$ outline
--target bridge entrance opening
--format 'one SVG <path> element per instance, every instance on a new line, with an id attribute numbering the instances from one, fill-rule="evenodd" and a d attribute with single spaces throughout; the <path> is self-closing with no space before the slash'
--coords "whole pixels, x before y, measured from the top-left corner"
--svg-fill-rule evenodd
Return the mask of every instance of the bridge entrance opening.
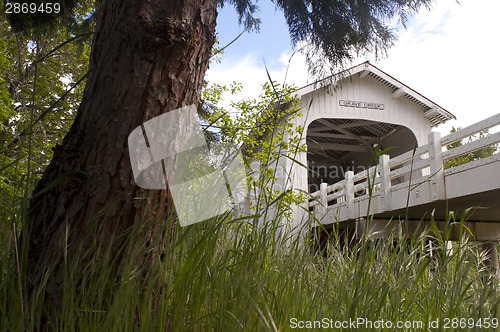
<path id="1" fill-rule="evenodd" d="M 318 191 L 321 183 L 333 184 L 343 180 L 347 171 L 352 171 L 356 174 L 376 164 L 375 155 L 377 149 L 392 148 L 388 153 L 391 158 L 412 150 L 418 143 L 413 132 L 404 126 L 394 124 L 358 119 L 342 119 L 322 118 L 314 121 L 308 126 L 306 140 L 307 145 L 308 177 L 308 188 L 310 193 Z"/>

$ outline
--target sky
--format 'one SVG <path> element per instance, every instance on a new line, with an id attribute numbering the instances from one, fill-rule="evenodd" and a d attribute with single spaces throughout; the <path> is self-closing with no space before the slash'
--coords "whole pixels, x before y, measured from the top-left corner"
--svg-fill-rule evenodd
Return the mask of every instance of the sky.
<path id="1" fill-rule="evenodd" d="M 452 120 L 437 128 L 443 135 L 448 134 L 452 126 L 464 127 L 500 112 L 500 101 L 495 98 L 500 95 L 500 66 L 497 62 L 500 58 L 500 17 L 500 0 L 436 0 L 430 11 L 423 9 L 409 20 L 406 29 L 398 25 L 398 39 L 385 58 L 376 60 L 374 55 L 357 59 L 352 63 L 355 65 L 368 60 L 379 68 L 428 98 L 456 116 L 458 120 Z M 267 81 L 266 66 L 273 80 L 290 84 L 300 87 L 315 81 L 308 76 L 303 56 L 298 52 L 292 57 L 293 52 L 285 20 L 281 12 L 277 10 L 270 0 L 262 0 L 257 3 L 261 10 L 256 14 L 262 21 L 260 33 L 246 33 L 236 41 L 225 49 L 219 63 L 212 63 L 205 78 L 211 83 L 228 84 L 235 81 L 243 84 L 244 91 L 237 98 L 254 98 L 258 96 L 261 85 Z M 226 5 L 219 13 L 217 29 L 218 37 L 221 46 L 227 45 L 244 29 L 238 25 L 237 15 L 231 5 Z"/>

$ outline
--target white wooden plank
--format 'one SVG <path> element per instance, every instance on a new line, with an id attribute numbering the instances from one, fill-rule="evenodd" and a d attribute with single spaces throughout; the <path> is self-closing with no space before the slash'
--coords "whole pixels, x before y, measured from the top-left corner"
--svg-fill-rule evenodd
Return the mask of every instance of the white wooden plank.
<path id="1" fill-rule="evenodd" d="M 500 161 L 500 153 L 497 154 L 476 160 L 475 160 L 468 163 L 453 167 L 450 168 L 445 170 L 445 176 L 448 175 L 468 170 L 477 167 Z M 500 174 L 500 169 L 499 172 Z"/>
<path id="2" fill-rule="evenodd" d="M 466 170 L 465 171 L 451 174 L 445 177 L 446 189 L 446 195 L 448 199 L 472 194 L 496 189 L 500 188 L 500 180 L 498 163 L 492 163 Z"/>
<path id="3" fill-rule="evenodd" d="M 320 202 L 316 200 L 309 202 L 308 205 L 310 207 L 314 207 L 320 205 Z"/>
<path id="4" fill-rule="evenodd" d="M 345 198 L 345 192 L 339 192 L 341 193 L 336 193 L 328 195 L 327 198 L 327 202 L 330 202 L 337 199 L 344 198 Z"/>
<path id="5" fill-rule="evenodd" d="M 365 170 L 355 174 L 353 178 L 353 179 L 355 182 L 365 178 L 367 177 L 367 174 L 370 174 L 370 177 L 373 178 L 373 175 L 376 169 L 376 168 L 374 165 L 367 170 Z M 377 169 L 378 171 L 378 168 Z"/>
<path id="6" fill-rule="evenodd" d="M 431 159 L 427 158 L 426 159 L 422 159 L 413 163 L 413 165 L 407 165 L 401 168 L 394 170 L 390 172 L 390 178 L 393 179 L 397 178 L 406 174 L 409 174 L 410 172 L 419 170 L 430 166 L 430 160 Z"/>
<path id="7" fill-rule="evenodd" d="M 475 134 L 479 132 L 493 127 L 500 124 L 500 113 L 472 125 L 450 134 L 442 138 L 441 142 L 443 146 L 456 142 Z"/>
<path id="8" fill-rule="evenodd" d="M 421 146 L 416 149 L 415 152 L 412 150 L 407 152 L 403 154 L 390 159 L 389 163 L 391 167 L 393 167 L 410 160 L 413 158 L 416 158 L 425 153 L 428 153 L 429 146 L 427 144 L 422 146 Z"/>
<path id="9" fill-rule="evenodd" d="M 495 133 L 474 141 L 450 150 L 443 152 L 443 160 L 448 160 L 470 153 L 481 149 L 495 144 L 500 142 L 500 132 Z"/>

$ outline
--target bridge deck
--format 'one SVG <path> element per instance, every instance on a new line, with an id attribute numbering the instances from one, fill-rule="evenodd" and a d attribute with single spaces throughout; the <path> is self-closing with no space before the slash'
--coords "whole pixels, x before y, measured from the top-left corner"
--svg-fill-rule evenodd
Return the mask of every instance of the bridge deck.
<path id="1" fill-rule="evenodd" d="M 428 220 L 434 210 L 434 220 L 446 220 L 447 211 L 453 211 L 457 221 L 460 220 L 461 216 L 471 207 L 484 207 L 479 209 L 474 209 L 468 212 L 467 217 L 467 221 L 488 222 L 500 222 L 500 189 L 463 196 L 446 200 L 442 200 L 419 205 L 411 206 L 408 210 L 408 219 L 413 220 Z M 406 215 L 406 208 L 399 209 L 375 214 L 373 218 L 388 219 L 392 218 L 399 219 L 404 219 Z"/>

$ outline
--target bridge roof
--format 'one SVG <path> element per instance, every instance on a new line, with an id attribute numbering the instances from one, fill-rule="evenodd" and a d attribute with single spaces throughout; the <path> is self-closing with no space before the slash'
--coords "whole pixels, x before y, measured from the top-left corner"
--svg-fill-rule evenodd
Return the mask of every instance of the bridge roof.
<path id="1" fill-rule="evenodd" d="M 432 126 L 434 127 L 451 119 L 457 119 L 454 115 L 429 99 L 378 68 L 367 61 L 363 63 L 338 73 L 330 77 L 313 83 L 300 88 L 297 92 L 298 96 L 300 97 L 317 90 L 332 85 L 332 83 L 337 83 L 354 75 L 358 75 L 362 78 L 368 76 L 370 76 L 376 79 L 393 90 L 394 98 L 398 98 L 403 96 L 426 109 L 424 116 L 430 120 Z"/>

